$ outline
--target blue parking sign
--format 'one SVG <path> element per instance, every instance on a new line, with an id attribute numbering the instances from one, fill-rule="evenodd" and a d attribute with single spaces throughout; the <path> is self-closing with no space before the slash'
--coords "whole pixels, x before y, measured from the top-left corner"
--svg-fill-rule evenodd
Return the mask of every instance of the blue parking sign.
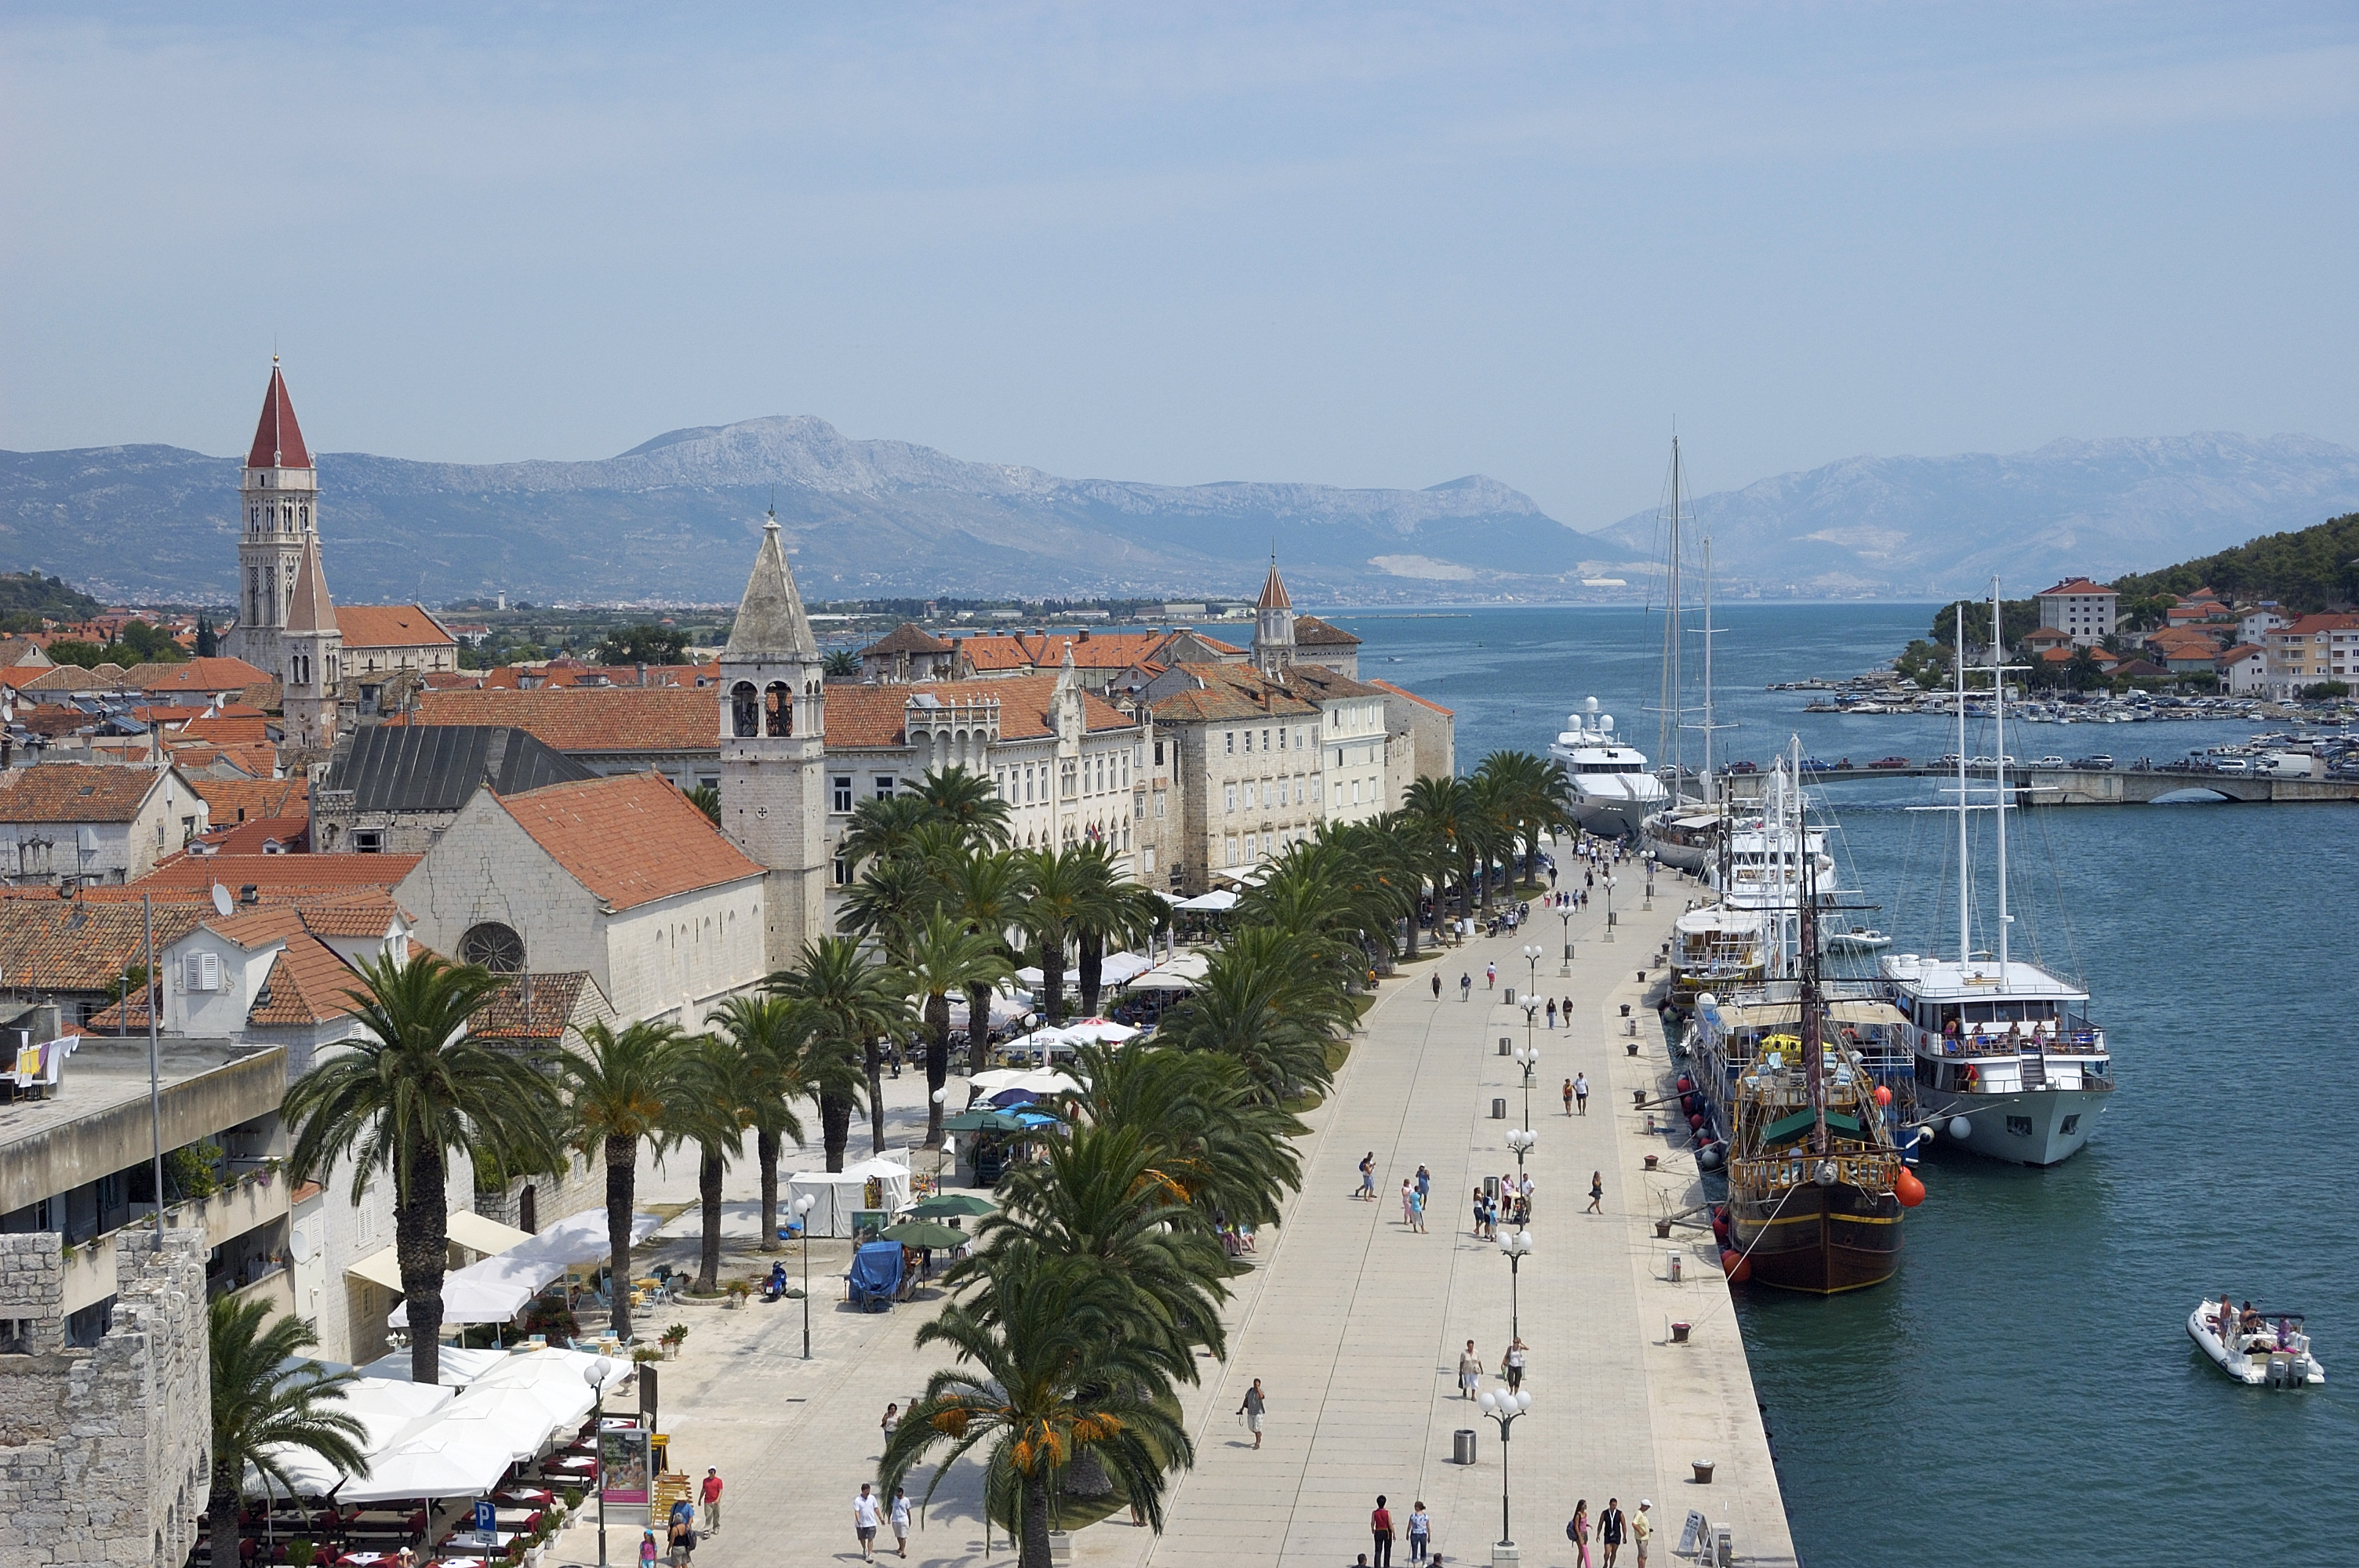
<path id="1" fill-rule="evenodd" d="M 473 1522 L 475 1530 L 486 1536 L 494 1535 L 496 1530 L 496 1513 L 495 1505 L 488 1499 L 482 1499 L 474 1505 Z"/>

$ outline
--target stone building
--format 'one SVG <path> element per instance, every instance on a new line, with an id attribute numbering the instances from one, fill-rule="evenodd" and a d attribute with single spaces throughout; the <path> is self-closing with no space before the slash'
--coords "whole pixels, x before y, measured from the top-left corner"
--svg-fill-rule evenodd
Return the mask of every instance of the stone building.
<path id="1" fill-rule="evenodd" d="M 0 1236 L 0 1563 L 13 1568 L 105 1564 L 114 1568 L 180 1568 L 192 1550 L 210 1485 L 210 1398 L 203 1236 L 191 1230 L 170 1230 L 158 1242 L 149 1231 L 105 1259 L 112 1276 L 110 1325 L 88 1345 L 69 1345 L 60 1329 L 60 1304 L 69 1264 L 55 1232 Z"/>
<path id="2" fill-rule="evenodd" d="M 318 853 L 423 854 L 479 788 L 505 796 L 595 776 L 590 769 L 546 746 L 524 730 L 502 726 L 379 725 L 351 731 L 340 743 L 311 802 L 312 846 Z"/>
<path id="3" fill-rule="evenodd" d="M 0 772 L 0 879 L 12 885 L 124 882 L 137 879 L 209 828 L 209 806 L 186 778 L 171 766 L 47 762 Z"/>
<path id="4" fill-rule="evenodd" d="M 659 771 L 683 792 L 721 784 L 722 769 L 712 690 L 674 687 L 564 687 L 538 688 L 430 689 L 420 692 L 415 711 L 405 721 L 430 726 L 499 726 L 520 730 L 597 775 Z"/>

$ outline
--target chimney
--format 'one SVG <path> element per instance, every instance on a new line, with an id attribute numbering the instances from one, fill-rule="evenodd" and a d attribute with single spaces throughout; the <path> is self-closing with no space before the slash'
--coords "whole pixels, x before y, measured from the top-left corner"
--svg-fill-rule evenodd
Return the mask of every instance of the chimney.
<path id="1" fill-rule="evenodd" d="M 637 684 L 642 687 L 647 686 L 647 666 L 643 661 L 636 665 Z"/>
<path id="2" fill-rule="evenodd" d="M 240 890 L 239 901 L 242 904 L 252 906 L 258 905 L 258 884 L 243 884 Z"/>

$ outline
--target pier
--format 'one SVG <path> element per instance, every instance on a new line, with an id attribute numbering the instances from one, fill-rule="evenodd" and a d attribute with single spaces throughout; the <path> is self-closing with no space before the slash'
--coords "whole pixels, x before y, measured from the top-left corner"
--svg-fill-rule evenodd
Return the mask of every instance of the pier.
<path id="1" fill-rule="evenodd" d="M 2016 793 L 2011 803 L 2017 807 L 2148 804 L 2165 795 L 2189 790 L 2206 790 L 2237 804 L 2359 802 L 2359 779 L 2241 774 L 2189 769 L 2121 767 L 2110 770 L 2017 767 L 2006 769 L 2009 785 Z M 1807 770 L 1801 776 L 1806 786 L 1874 779 L 1955 779 L 1956 768 L 1927 764 L 1897 768 L 1849 767 Z M 1722 775 L 1732 800 L 1752 804 L 1763 798 L 1769 774 L 1763 773 Z M 1990 769 L 1969 770 L 1969 782 L 1988 787 Z"/>

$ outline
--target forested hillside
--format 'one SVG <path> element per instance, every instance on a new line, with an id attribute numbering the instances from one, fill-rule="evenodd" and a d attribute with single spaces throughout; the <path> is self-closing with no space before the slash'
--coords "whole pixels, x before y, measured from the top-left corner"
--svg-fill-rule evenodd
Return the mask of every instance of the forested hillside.
<path id="1" fill-rule="evenodd" d="M 2165 593 L 2180 594 L 2206 585 L 2238 600 L 2274 600 L 2305 612 L 2359 602 L 2359 513 L 2351 513 L 2303 530 L 2265 535 L 2240 546 L 2150 573 L 2118 576 L 2113 579 L 2126 610 L 2133 601 Z"/>

